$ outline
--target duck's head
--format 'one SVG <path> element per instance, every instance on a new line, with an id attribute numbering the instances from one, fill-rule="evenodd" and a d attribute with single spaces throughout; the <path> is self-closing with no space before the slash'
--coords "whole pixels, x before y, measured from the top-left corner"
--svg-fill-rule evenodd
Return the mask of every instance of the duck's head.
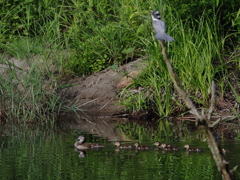
<path id="1" fill-rule="evenodd" d="M 85 141 L 85 137 L 81 135 L 82 136 L 80 136 L 75 140 L 78 141 L 81 143 L 84 143 Z"/>
<path id="2" fill-rule="evenodd" d="M 160 146 L 160 144 L 157 140 L 153 145 Z"/>

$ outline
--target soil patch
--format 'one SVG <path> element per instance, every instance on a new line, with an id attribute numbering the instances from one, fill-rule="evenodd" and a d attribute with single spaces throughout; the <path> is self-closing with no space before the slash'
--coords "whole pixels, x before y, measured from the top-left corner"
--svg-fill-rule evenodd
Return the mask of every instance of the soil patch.
<path id="1" fill-rule="evenodd" d="M 143 67 L 144 63 L 144 60 L 140 59 L 139 60 L 133 61 L 117 69 L 113 70 L 110 67 L 104 70 L 85 77 L 79 77 L 72 79 L 63 81 L 61 85 L 70 86 L 60 90 L 59 95 L 64 98 L 68 100 L 67 106 L 69 106 L 75 103 L 78 103 L 80 109 L 84 110 L 84 114 L 85 113 L 92 116 L 112 116 L 121 115 L 124 111 L 125 107 L 118 105 L 118 93 L 117 95 L 118 90 L 127 86 L 132 83 L 131 81 L 138 73 Z"/>

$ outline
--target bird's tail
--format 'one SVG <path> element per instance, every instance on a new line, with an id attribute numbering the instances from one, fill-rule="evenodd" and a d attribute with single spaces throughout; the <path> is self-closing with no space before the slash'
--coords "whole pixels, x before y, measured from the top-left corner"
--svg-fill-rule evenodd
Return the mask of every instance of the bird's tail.
<path id="1" fill-rule="evenodd" d="M 164 41 L 174 41 L 174 38 L 165 33 L 157 33 L 154 37 L 159 40 Z"/>

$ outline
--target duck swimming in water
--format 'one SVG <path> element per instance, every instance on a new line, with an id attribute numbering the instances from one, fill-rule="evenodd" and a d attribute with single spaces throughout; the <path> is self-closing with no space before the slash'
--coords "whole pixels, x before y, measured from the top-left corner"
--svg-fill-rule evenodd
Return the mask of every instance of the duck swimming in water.
<path id="1" fill-rule="evenodd" d="M 78 149 L 87 149 L 96 148 L 105 147 L 98 144 L 92 143 L 85 143 L 85 137 L 81 135 L 82 136 L 80 136 L 77 138 L 75 144 L 74 142 L 74 147 Z"/>
<path id="2" fill-rule="evenodd" d="M 151 149 L 151 147 L 147 146 L 140 146 L 140 144 L 139 143 L 135 143 L 134 145 L 136 148 L 137 149 Z"/>
<path id="3" fill-rule="evenodd" d="M 113 144 L 117 146 L 117 148 L 122 149 L 130 149 L 134 147 L 130 145 L 121 145 L 121 143 L 120 142 L 117 142 Z"/>
<path id="4" fill-rule="evenodd" d="M 191 147 L 187 144 L 183 147 L 186 148 L 187 151 L 194 151 L 199 152 L 204 151 L 202 149 L 198 148 L 189 148 Z"/>

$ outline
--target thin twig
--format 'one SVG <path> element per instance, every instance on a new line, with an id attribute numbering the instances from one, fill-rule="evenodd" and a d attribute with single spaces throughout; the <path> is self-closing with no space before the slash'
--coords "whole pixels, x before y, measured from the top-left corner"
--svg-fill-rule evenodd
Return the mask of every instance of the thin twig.
<path id="1" fill-rule="evenodd" d="M 208 116 L 207 120 L 210 121 L 213 111 L 215 107 L 215 85 L 214 81 L 212 81 L 211 90 L 211 104 L 209 109 Z"/>
<path id="2" fill-rule="evenodd" d="M 78 108 L 92 102 L 96 101 L 98 98 L 96 98 L 94 99 L 89 101 L 78 106 L 77 105 Z"/>
<path id="3" fill-rule="evenodd" d="M 111 101 L 114 99 L 112 97 L 108 102 L 103 105 L 100 109 L 101 110 Z"/>

